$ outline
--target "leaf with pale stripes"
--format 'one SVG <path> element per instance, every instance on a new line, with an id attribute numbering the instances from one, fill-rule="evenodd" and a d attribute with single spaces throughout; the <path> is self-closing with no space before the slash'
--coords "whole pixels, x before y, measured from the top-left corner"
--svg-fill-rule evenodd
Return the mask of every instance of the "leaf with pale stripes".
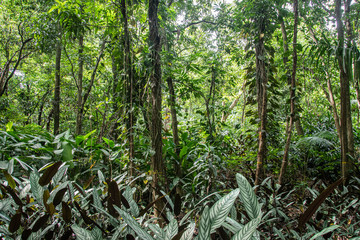
<path id="1" fill-rule="evenodd" d="M 140 224 L 135 221 L 134 218 L 124 211 L 115 205 L 114 206 L 114 207 L 119 213 L 124 220 L 136 233 L 139 237 L 140 239 L 147 240 L 154 240 L 150 234 L 142 228 Z"/>
<path id="2" fill-rule="evenodd" d="M 252 187 L 245 177 L 238 173 L 236 174 L 236 178 L 240 191 L 240 198 L 248 215 L 251 219 L 255 219 L 260 215 L 261 211 L 260 206 L 257 199 Z"/>
<path id="3" fill-rule="evenodd" d="M 261 213 L 258 217 L 252 220 L 248 223 L 238 232 L 230 239 L 232 240 L 246 240 L 251 239 L 251 238 L 259 224 L 261 220 L 262 215 Z"/>
<path id="4" fill-rule="evenodd" d="M 176 219 L 172 219 L 167 227 L 166 235 L 165 236 L 165 240 L 171 240 L 178 232 L 178 226 L 177 221 Z"/>
<path id="5" fill-rule="evenodd" d="M 236 189 L 231 192 L 220 199 L 212 206 L 209 212 L 210 218 L 212 223 L 211 228 L 211 232 L 215 231 L 218 228 L 222 225 L 229 213 L 236 199 L 239 194 L 239 189 Z"/>
<path id="6" fill-rule="evenodd" d="M 210 211 L 208 206 L 206 206 L 201 216 L 200 221 L 199 227 L 199 231 L 198 235 L 197 240 L 209 240 L 210 238 L 211 222 L 210 215 Z"/>
<path id="7" fill-rule="evenodd" d="M 191 223 L 188 227 L 189 228 L 185 231 L 180 239 L 181 240 L 188 240 L 192 239 L 195 229 L 195 223 Z"/>

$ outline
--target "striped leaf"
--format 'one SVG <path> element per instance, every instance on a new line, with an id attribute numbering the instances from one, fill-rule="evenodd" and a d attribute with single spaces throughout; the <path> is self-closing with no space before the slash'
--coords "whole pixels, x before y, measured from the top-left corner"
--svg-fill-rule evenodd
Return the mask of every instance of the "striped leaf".
<path id="1" fill-rule="evenodd" d="M 180 239 L 181 240 L 191 240 L 193 236 L 195 229 L 195 223 L 191 223 L 188 227 L 189 228 L 185 231 Z"/>
<path id="2" fill-rule="evenodd" d="M 148 224 L 148 226 L 154 234 L 157 240 L 158 239 L 165 239 L 165 234 L 164 230 L 157 225 L 155 224 Z"/>
<path id="3" fill-rule="evenodd" d="M 261 220 L 262 215 L 260 214 L 258 217 L 252 220 L 248 223 L 238 232 L 230 239 L 232 240 L 246 240 L 251 239 L 252 236 L 259 224 Z"/>
<path id="4" fill-rule="evenodd" d="M 87 240 L 94 240 L 93 236 L 92 236 L 91 232 L 76 225 L 72 225 L 71 227 L 74 232 L 76 236 L 76 239 Z"/>
<path id="5" fill-rule="evenodd" d="M 201 216 L 199 227 L 199 231 L 198 235 L 197 240 L 209 240 L 210 238 L 211 222 L 212 224 L 210 217 L 210 211 L 208 206 L 206 206 Z"/>
<path id="6" fill-rule="evenodd" d="M 212 223 L 211 228 L 211 233 L 213 232 L 222 225 L 229 213 L 236 199 L 239 194 L 239 189 L 236 189 L 231 192 L 220 199 L 212 206 L 209 212 L 210 218 Z"/>
<path id="7" fill-rule="evenodd" d="M 36 200 L 40 201 L 42 200 L 43 192 L 44 191 L 42 187 L 38 182 L 39 181 L 39 177 L 34 171 L 30 173 L 30 180 L 31 190 L 34 195 L 34 196 L 36 199 Z"/>
<path id="8" fill-rule="evenodd" d="M 260 215 L 261 209 L 255 194 L 250 184 L 245 177 L 238 173 L 236 174 L 236 178 L 240 191 L 240 198 L 250 219 L 255 219 Z"/>
<path id="9" fill-rule="evenodd" d="M 114 207 L 119 213 L 124 220 L 135 232 L 139 237 L 140 239 L 147 240 L 154 240 L 150 234 L 142 228 L 140 224 L 135 221 L 134 218 L 124 211 L 115 205 L 114 206 Z"/>
<path id="10" fill-rule="evenodd" d="M 127 185 L 125 192 L 124 191 L 123 195 L 127 201 L 130 206 L 130 210 L 132 215 L 136 217 L 140 216 L 139 215 L 139 209 L 137 204 L 133 198 L 133 193 L 132 189 L 128 186 Z"/>
<path id="11" fill-rule="evenodd" d="M 171 240 L 178 232 L 178 226 L 177 221 L 178 220 L 174 219 L 173 220 L 172 219 L 167 227 L 166 235 L 165 236 L 165 240 Z"/>
<path id="12" fill-rule="evenodd" d="M 326 228 L 321 231 L 310 238 L 310 240 L 314 240 L 319 238 L 319 237 L 324 235 L 335 230 L 336 229 L 340 227 L 339 225 L 333 225 L 331 226 Z"/>

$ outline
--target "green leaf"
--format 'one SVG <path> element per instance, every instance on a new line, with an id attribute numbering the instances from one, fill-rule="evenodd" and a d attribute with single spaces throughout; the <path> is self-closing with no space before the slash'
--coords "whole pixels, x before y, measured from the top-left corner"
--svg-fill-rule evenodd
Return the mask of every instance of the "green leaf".
<path id="1" fill-rule="evenodd" d="M 111 140 L 104 137 L 102 139 L 104 140 L 107 145 L 111 148 L 113 148 L 115 145 L 114 141 Z"/>
<path id="2" fill-rule="evenodd" d="M 36 172 L 31 172 L 30 175 L 30 182 L 31 190 L 35 197 L 39 202 L 42 200 L 43 193 L 44 191 L 42 187 L 38 182 L 39 181 L 39 177 Z"/>
<path id="3" fill-rule="evenodd" d="M 9 185 L 12 189 L 15 189 L 16 185 L 16 184 L 13 178 L 8 172 L 4 170 L 5 171 L 3 171 L 7 181 Z"/>
<path id="4" fill-rule="evenodd" d="M 115 205 L 114 207 L 119 213 L 124 220 L 135 232 L 138 235 L 140 239 L 145 240 L 153 240 L 155 239 L 141 227 L 140 224 L 135 221 L 134 218 L 124 211 Z"/>
<path id="5" fill-rule="evenodd" d="M 62 155 L 62 160 L 66 162 L 67 161 L 69 161 L 73 159 L 72 151 L 72 147 L 71 144 L 65 141 L 63 143 L 62 141 L 62 146 L 63 150 Z"/>
<path id="6" fill-rule="evenodd" d="M 177 221 L 176 219 L 172 219 L 167 227 L 166 235 L 165 236 L 165 240 L 171 240 L 178 232 L 178 226 Z"/>
<path id="7" fill-rule="evenodd" d="M 212 223 L 211 226 L 211 233 L 213 232 L 222 225 L 230 211 L 236 199 L 239 194 L 239 189 L 236 189 L 231 192 L 220 199 L 212 206 L 209 212 L 209 215 Z"/>
<path id="8" fill-rule="evenodd" d="M 6 161 L 0 161 L 0 169 L 7 169 L 8 167 L 8 162 Z"/>
<path id="9" fill-rule="evenodd" d="M 250 184 L 245 177 L 238 173 L 236 174 L 236 178 L 240 191 L 240 198 L 248 215 L 250 219 L 254 219 L 258 217 L 260 215 L 261 209 L 255 194 Z"/>
<path id="10" fill-rule="evenodd" d="M 123 192 L 123 195 L 130 206 L 130 209 L 131 213 L 134 217 L 138 217 L 139 215 L 139 210 L 138 206 L 136 202 L 133 198 L 133 192 L 131 188 L 132 187 L 127 186 L 125 192 Z"/>
<path id="11" fill-rule="evenodd" d="M 199 230 L 198 237 L 197 235 L 197 240 L 208 240 L 210 239 L 211 221 L 210 215 L 210 211 L 208 206 L 206 206 L 205 209 L 204 209 L 200 219 Z"/>
<path id="12" fill-rule="evenodd" d="M 76 239 L 83 240 L 95 240 L 92 235 L 91 232 L 76 225 L 72 225 L 71 227 L 76 236 Z"/>
<path id="13" fill-rule="evenodd" d="M 317 237 L 323 236 L 323 235 L 333 231 L 341 226 L 337 225 L 333 225 L 331 226 L 326 228 L 321 231 L 310 238 L 310 240 L 314 240 L 319 238 Z"/>
<path id="14" fill-rule="evenodd" d="M 13 131 L 13 122 L 8 122 L 6 125 L 6 132 L 10 132 Z"/>
<path id="15" fill-rule="evenodd" d="M 195 229 L 195 223 L 191 223 L 188 227 L 189 228 L 185 231 L 180 239 L 181 240 L 187 240 L 192 239 Z"/>
<path id="16" fill-rule="evenodd" d="M 248 223 L 238 232 L 230 239 L 232 240 L 246 240 L 250 239 L 258 226 L 261 220 L 262 215 L 261 213 L 258 217 L 252 220 Z"/>
<path id="17" fill-rule="evenodd" d="M 186 147 L 185 145 L 181 150 L 179 156 L 181 160 L 186 153 L 187 153 L 188 149 L 187 145 Z"/>

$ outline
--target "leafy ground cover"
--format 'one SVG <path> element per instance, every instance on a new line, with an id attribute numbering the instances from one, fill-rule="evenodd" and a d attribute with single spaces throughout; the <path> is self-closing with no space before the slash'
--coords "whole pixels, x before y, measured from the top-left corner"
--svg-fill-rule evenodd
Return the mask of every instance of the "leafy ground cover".
<path id="1" fill-rule="evenodd" d="M 150 199 L 151 179 L 146 171 L 138 171 L 137 178 L 131 178 L 122 170 L 121 157 L 121 147 L 106 139 L 101 143 L 92 142 L 91 134 L 74 138 L 68 131 L 55 136 L 39 129 L 30 133 L 23 129 L 19 131 L 9 124 L 6 131 L 0 131 L 1 145 L 1 184 L 0 219 L 1 237 L 23 239 L 205 239 L 359 239 L 360 231 L 359 199 L 360 179 L 353 177 L 345 187 L 341 180 L 331 185 L 321 180 L 310 181 L 302 184 L 294 181 L 281 187 L 271 175 L 259 185 L 256 194 L 253 187 L 245 176 L 250 176 L 248 170 L 241 173 L 229 172 L 226 177 L 215 163 L 211 177 L 206 178 L 210 170 L 204 167 L 201 157 L 194 161 L 194 167 L 190 169 L 183 179 L 173 179 L 168 192 L 159 191 L 157 201 L 162 201 L 161 218 L 155 218 L 153 214 L 155 202 Z M 175 191 L 178 185 L 184 186 L 180 192 Z"/>

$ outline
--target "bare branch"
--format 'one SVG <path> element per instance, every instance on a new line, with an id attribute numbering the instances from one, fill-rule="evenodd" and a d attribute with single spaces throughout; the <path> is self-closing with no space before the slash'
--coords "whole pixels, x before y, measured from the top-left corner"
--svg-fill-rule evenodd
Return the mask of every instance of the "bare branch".
<path id="1" fill-rule="evenodd" d="M 74 78 L 76 85 L 77 89 L 79 89 L 79 86 L 78 81 L 75 75 L 74 68 L 73 64 L 67 52 L 66 47 L 64 47 L 64 51 L 67 58 L 71 65 L 71 69 L 72 77 Z"/>
<path id="2" fill-rule="evenodd" d="M 97 59 L 97 61 L 94 69 L 92 73 L 90 83 L 84 96 L 83 103 L 82 101 L 83 106 L 84 106 L 89 96 L 90 92 L 95 80 L 97 70 L 103 54 L 105 48 L 106 42 L 107 41 L 103 41 L 99 55 Z"/>
<path id="3" fill-rule="evenodd" d="M 23 58 L 22 56 L 22 52 L 26 44 L 33 40 L 33 38 L 30 38 L 22 42 L 22 44 L 20 48 L 18 58 L 14 67 L 10 75 L 8 76 L 2 89 L 0 89 L 0 97 L 4 94 L 6 87 L 7 86 L 9 81 L 12 77 L 17 69 L 18 66 L 20 62 Z M 20 34 L 22 39 L 23 39 L 22 35 Z"/>

